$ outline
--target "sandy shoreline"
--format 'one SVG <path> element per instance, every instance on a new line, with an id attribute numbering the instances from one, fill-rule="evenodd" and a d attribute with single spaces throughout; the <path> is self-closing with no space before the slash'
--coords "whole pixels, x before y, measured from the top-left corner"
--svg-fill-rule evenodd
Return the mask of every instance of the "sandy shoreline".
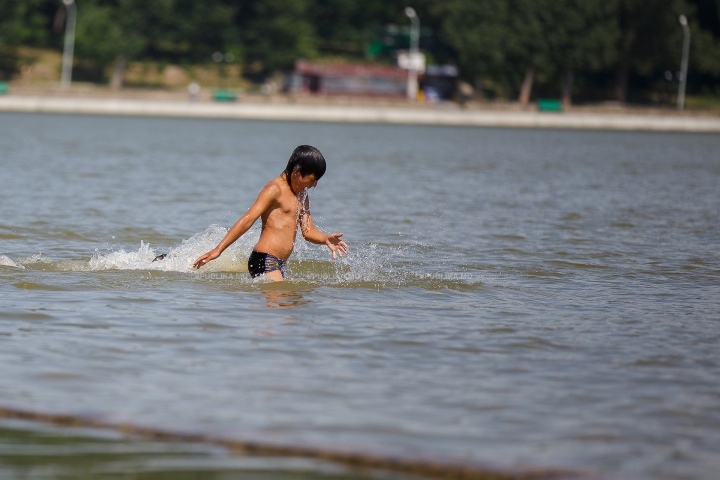
<path id="1" fill-rule="evenodd" d="M 23 112 L 200 118 L 210 118 L 330 122 L 503 127 L 608 130 L 719 133 L 720 129 L 720 117 L 715 115 L 665 115 L 638 113 L 573 111 L 561 113 L 543 113 L 535 111 L 461 109 L 444 106 L 426 107 L 387 105 L 347 105 L 284 103 L 251 103 L 247 102 L 229 103 L 195 102 L 172 100 L 150 100 L 144 99 L 9 95 L 0 97 L 0 112 Z"/>

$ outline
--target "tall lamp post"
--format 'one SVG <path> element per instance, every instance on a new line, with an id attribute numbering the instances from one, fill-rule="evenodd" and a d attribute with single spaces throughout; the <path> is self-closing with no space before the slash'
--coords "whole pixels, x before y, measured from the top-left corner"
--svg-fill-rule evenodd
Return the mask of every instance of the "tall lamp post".
<path id="1" fill-rule="evenodd" d="M 687 83 L 687 75 L 689 51 L 690 39 L 690 31 L 687 19 L 684 15 L 680 15 L 678 20 L 684 31 L 684 35 L 682 55 L 681 64 L 680 81 L 678 95 L 677 108 L 681 110 L 684 109 L 686 85 Z"/>
<path id="2" fill-rule="evenodd" d="M 418 82 L 417 77 L 418 71 L 419 43 L 419 19 L 415 11 L 412 7 L 406 7 L 405 12 L 406 16 L 410 18 L 411 22 L 410 40 L 409 70 L 407 88 L 407 96 L 410 101 L 415 101 L 417 97 L 418 87 Z"/>
<path id="3" fill-rule="evenodd" d="M 62 0 L 66 7 L 67 13 L 66 29 L 65 33 L 64 48 L 61 79 L 61 88 L 65 89 L 70 87 L 72 75 L 72 70 L 75 34 L 76 14 L 76 6 L 74 0 Z"/>

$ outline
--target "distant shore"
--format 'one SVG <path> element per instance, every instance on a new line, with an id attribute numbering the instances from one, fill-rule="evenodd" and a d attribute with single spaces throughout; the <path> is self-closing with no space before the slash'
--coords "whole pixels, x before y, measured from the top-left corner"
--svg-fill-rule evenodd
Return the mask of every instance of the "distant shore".
<path id="1" fill-rule="evenodd" d="M 455 104 L 413 105 L 395 101 L 391 102 L 371 101 L 363 103 L 353 100 L 332 99 L 326 102 L 311 100 L 241 98 L 238 102 L 223 103 L 200 100 L 193 102 L 176 95 L 163 98 L 134 98 L 86 96 L 34 95 L 11 95 L 0 96 L 0 112 L 25 112 L 106 115 L 241 119 L 360 123 L 536 128 L 643 131 L 720 133 L 720 115 L 713 112 L 686 112 L 682 114 L 666 111 L 623 110 L 580 108 L 561 113 L 542 113 L 534 109 L 479 107 L 461 108 Z"/>

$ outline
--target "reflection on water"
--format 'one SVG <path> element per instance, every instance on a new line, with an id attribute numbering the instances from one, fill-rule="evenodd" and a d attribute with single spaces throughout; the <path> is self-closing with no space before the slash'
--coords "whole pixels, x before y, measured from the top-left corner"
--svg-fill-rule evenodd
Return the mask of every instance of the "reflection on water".
<path id="1" fill-rule="evenodd" d="M 285 287 L 286 288 L 270 288 L 261 290 L 262 294 L 264 294 L 267 303 L 266 308 L 290 308 L 308 305 L 312 300 L 307 295 L 312 293 L 314 289 L 310 288 L 304 291 L 297 290 Z"/>

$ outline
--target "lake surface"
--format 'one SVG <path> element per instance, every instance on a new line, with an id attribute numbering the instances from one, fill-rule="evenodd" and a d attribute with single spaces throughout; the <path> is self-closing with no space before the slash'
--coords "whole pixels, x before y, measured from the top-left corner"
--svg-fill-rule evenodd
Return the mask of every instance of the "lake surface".
<path id="1" fill-rule="evenodd" d="M 572 468 L 609 478 L 658 479 L 713 479 L 720 463 L 720 135 L 426 127 L 46 115 L 0 114 L 0 406 L 36 411 L 96 416 L 108 420 L 265 442 L 513 469 Z M 291 281 L 281 284 L 250 281 L 245 262 L 260 232 L 257 226 L 201 272 L 191 270 L 192 261 L 217 243 L 254 200 L 263 185 L 282 171 L 291 152 L 299 143 L 317 146 L 328 160 L 328 171 L 311 194 L 314 223 L 326 232 L 343 232 L 352 255 L 333 262 L 326 248 L 299 241 L 289 263 Z M 171 254 L 165 261 L 151 262 L 159 253 Z"/>

